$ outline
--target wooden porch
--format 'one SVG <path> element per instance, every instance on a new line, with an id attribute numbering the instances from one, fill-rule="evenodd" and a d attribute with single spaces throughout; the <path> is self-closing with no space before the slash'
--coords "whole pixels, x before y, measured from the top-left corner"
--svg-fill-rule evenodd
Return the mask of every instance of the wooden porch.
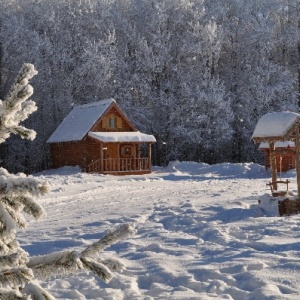
<path id="1" fill-rule="evenodd" d="M 151 163 L 150 158 L 109 158 L 107 159 L 100 159 L 93 162 L 87 166 L 87 172 L 90 173 L 111 174 L 115 175 L 136 174 L 144 174 L 151 173 Z"/>

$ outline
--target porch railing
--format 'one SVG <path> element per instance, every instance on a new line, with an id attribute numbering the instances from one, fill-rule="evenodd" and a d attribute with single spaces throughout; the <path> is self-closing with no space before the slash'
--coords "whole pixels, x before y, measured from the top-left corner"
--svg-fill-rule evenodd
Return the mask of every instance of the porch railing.
<path id="1" fill-rule="evenodd" d="M 150 170 L 150 167 L 149 158 L 108 158 L 110 159 L 97 160 L 91 163 L 87 168 L 87 172 L 92 173 L 106 173 L 121 172 L 142 171 L 146 171 Z"/>

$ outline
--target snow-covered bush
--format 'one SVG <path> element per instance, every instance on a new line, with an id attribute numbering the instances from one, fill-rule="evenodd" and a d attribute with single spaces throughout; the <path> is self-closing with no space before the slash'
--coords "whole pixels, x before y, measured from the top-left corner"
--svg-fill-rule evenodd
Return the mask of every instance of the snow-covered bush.
<path id="1" fill-rule="evenodd" d="M 16 240 L 16 228 L 25 228 L 27 223 L 23 215 L 25 213 L 37 219 L 45 215 L 43 208 L 34 199 L 48 192 L 48 184 L 26 174 L 10 174 L 5 168 L 0 168 L 0 300 L 21 299 L 55 299 L 52 295 L 41 287 L 38 281 L 53 276 L 72 274 L 78 271 L 92 271 L 107 283 L 112 277 L 112 272 L 121 270 L 123 266 L 120 262 L 111 260 L 101 260 L 93 258 L 97 252 L 101 251 L 112 244 L 135 233 L 134 226 L 127 224 L 118 227 L 107 234 L 99 241 L 89 246 L 81 252 L 71 251 L 66 251 L 38 257 L 29 257 L 28 253 L 24 251 Z M 0 143 L 4 142 L 11 134 L 17 134 L 24 138 L 31 140 L 35 138 L 35 132 L 19 124 L 37 109 L 34 101 L 28 100 L 33 93 L 33 89 L 29 81 L 37 72 L 32 64 L 24 64 L 6 98 L 0 101 Z"/>

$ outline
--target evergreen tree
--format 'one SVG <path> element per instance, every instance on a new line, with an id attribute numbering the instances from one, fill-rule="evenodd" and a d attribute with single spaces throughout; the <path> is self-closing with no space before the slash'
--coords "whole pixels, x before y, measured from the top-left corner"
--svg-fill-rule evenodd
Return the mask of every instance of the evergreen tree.
<path id="1" fill-rule="evenodd" d="M 36 219 L 46 215 L 43 209 L 34 199 L 48 192 L 48 184 L 26 174 L 10 174 L 5 168 L 0 168 L 0 300 L 22 299 L 51 300 L 55 299 L 52 295 L 41 287 L 38 281 L 53 276 L 72 274 L 78 271 L 93 272 L 107 283 L 112 277 L 112 271 L 120 271 L 124 266 L 116 260 L 107 260 L 95 259 L 96 253 L 103 250 L 110 245 L 134 233 L 134 226 L 125 224 L 108 233 L 99 241 L 89 246 L 81 252 L 69 251 L 54 253 L 49 255 L 30 258 L 28 254 L 20 246 L 16 239 L 16 228 L 25 228 L 27 223 L 23 215 L 25 213 Z M 34 90 L 28 81 L 37 73 L 32 64 L 24 64 L 11 89 L 6 98 L 0 101 L 0 143 L 4 142 L 11 134 L 18 134 L 21 138 L 31 140 L 35 138 L 36 132 L 19 124 L 37 109 L 35 102 L 29 99 Z"/>

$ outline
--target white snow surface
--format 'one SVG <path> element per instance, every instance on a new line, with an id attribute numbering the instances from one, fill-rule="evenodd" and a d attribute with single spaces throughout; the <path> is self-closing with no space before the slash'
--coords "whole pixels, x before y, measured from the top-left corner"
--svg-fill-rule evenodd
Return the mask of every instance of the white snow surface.
<path id="1" fill-rule="evenodd" d="M 155 136 L 151 135 L 145 134 L 138 131 L 135 132 L 89 132 L 88 135 L 94 138 L 103 142 L 156 142 Z"/>
<path id="2" fill-rule="evenodd" d="M 299 114 L 292 112 L 284 111 L 286 112 L 276 112 L 268 113 L 262 116 L 259 120 L 255 128 L 252 138 L 267 137 L 279 137 L 283 136 L 294 123 L 300 116 Z"/>
<path id="3" fill-rule="evenodd" d="M 108 108 L 116 100 L 112 99 L 108 99 L 86 104 L 82 105 L 75 106 L 71 111 L 52 134 L 47 141 L 47 143 L 63 142 L 72 141 L 77 141 L 81 140 L 88 132 L 94 124 L 104 113 Z"/>
<path id="4" fill-rule="evenodd" d="M 78 168 L 68 167 L 36 174 L 37 179 L 48 180 L 51 187 L 50 193 L 39 200 L 48 215 L 39 222 L 30 221 L 28 229 L 17 234 L 20 244 L 32 255 L 40 255 L 63 250 L 81 250 L 102 237 L 105 231 L 123 223 L 135 223 L 137 231 L 136 235 L 109 247 L 103 254 L 103 258 L 118 258 L 127 268 L 121 273 L 117 273 L 107 285 L 90 274 L 78 274 L 73 277 L 54 278 L 41 284 L 59 299 L 131 299 L 233 299 L 237 300 L 268 299 L 300 299 L 300 215 L 285 217 L 268 214 L 258 206 L 258 198 L 270 192 L 266 184 L 271 176 L 263 167 L 254 163 L 208 165 L 203 163 L 183 162 L 172 162 L 167 168 L 154 167 L 153 174 L 125 176 L 102 175 L 81 173 Z M 291 170 L 283 175 L 291 181 L 290 190 L 296 192 L 295 170 Z"/>

